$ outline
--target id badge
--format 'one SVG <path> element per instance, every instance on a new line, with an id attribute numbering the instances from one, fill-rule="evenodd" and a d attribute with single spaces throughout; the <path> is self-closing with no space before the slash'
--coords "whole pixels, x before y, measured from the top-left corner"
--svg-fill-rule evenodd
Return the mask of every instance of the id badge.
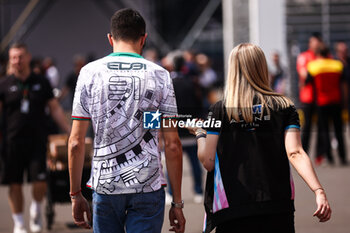
<path id="1" fill-rule="evenodd" d="M 21 104 L 21 113 L 27 114 L 28 112 L 29 114 L 29 100 L 27 99 L 22 99 Z"/>

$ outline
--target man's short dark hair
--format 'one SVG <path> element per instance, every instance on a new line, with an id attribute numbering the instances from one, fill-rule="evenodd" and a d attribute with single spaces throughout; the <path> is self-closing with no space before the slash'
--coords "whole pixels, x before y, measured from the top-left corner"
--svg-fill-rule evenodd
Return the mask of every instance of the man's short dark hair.
<path id="1" fill-rule="evenodd" d="M 11 45 L 9 48 L 10 49 L 16 48 L 17 49 L 23 49 L 28 52 L 28 48 L 26 44 L 22 42 L 16 42 L 12 44 Z"/>
<path id="2" fill-rule="evenodd" d="M 128 8 L 124 8 L 126 9 L 117 10 L 111 18 L 111 33 L 113 37 L 115 40 L 130 41 L 137 41 L 141 36 L 145 35 L 146 28 L 146 24 L 143 18 L 140 14 L 140 13 L 135 10 Z"/>
<path id="3" fill-rule="evenodd" d="M 174 71 L 179 72 L 180 72 L 185 64 L 185 62 L 184 58 L 182 54 L 181 54 L 174 56 L 173 61 Z"/>
<path id="4" fill-rule="evenodd" d="M 330 53 L 330 51 L 328 47 L 324 45 L 321 46 L 316 50 L 316 54 L 324 58 L 325 58 L 329 57 Z"/>
<path id="5" fill-rule="evenodd" d="M 310 35 L 310 39 L 312 37 L 318 39 L 321 43 L 322 41 L 322 35 L 318 32 L 314 32 Z"/>

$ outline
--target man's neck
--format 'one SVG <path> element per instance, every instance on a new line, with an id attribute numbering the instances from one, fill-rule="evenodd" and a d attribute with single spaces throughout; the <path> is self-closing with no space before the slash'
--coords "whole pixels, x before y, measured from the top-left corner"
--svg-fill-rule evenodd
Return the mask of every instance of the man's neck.
<path id="1" fill-rule="evenodd" d="M 127 43 L 123 41 L 119 41 L 113 45 L 113 51 L 114 53 L 121 52 L 135 53 L 141 55 L 142 51 L 143 50 L 137 47 L 140 47 L 135 44 L 137 43 Z"/>
<path id="2" fill-rule="evenodd" d="M 14 72 L 13 75 L 18 79 L 23 82 L 24 82 L 29 78 L 30 74 L 30 69 L 27 69 L 21 72 Z"/>

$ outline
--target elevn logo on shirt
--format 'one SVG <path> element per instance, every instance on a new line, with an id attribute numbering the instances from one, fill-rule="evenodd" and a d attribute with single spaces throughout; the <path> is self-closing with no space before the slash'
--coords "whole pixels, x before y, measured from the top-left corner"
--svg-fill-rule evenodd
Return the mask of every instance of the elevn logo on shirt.
<path id="1" fill-rule="evenodd" d="M 120 62 L 110 62 L 106 64 L 109 69 L 116 70 L 146 70 L 146 64 L 138 62 L 134 63 Z"/>

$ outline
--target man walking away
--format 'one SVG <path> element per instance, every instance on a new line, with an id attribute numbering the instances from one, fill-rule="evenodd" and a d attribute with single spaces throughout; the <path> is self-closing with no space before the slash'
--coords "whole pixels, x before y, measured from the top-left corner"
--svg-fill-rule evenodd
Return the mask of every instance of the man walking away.
<path id="1" fill-rule="evenodd" d="M 90 211 L 86 200 L 81 193 L 81 180 L 84 157 L 84 139 L 90 119 L 94 129 L 94 154 L 92 164 L 91 178 L 88 184 L 93 190 L 93 228 L 95 233 L 145 232 L 154 233 L 161 232 L 164 216 L 165 194 L 162 185 L 160 155 L 158 148 L 158 131 L 160 127 L 160 114 L 177 115 L 175 97 L 172 82 L 167 71 L 155 64 L 144 59 L 141 55 L 147 35 L 145 29 L 145 21 L 137 11 L 130 9 L 123 9 L 116 12 L 111 19 L 111 34 L 107 34 L 109 42 L 113 48 L 113 53 L 103 58 L 90 63 L 83 67 L 80 72 L 74 97 L 72 114 L 73 122 L 72 131 L 69 141 L 69 153 L 70 193 L 72 201 L 72 212 L 75 223 L 79 226 L 90 229 L 89 223 L 84 219 L 84 211 L 90 221 Z M 165 152 L 167 168 L 173 193 L 173 200 L 169 215 L 171 231 L 184 232 L 185 222 L 182 210 L 183 204 L 181 193 L 182 171 L 182 153 L 180 140 L 176 129 L 164 128 L 163 135 L 165 142 Z"/>

